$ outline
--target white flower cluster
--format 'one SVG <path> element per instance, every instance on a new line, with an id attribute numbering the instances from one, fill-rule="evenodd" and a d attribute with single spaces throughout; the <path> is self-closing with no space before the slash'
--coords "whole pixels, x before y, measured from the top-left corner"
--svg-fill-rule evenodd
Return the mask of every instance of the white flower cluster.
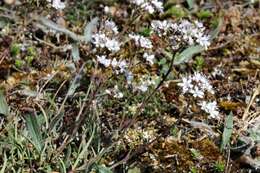
<path id="1" fill-rule="evenodd" d="M 118 73 L 122 73 L 126 71 L 127 65 L 127 64 L 125 60 L 119 61 L 117 61 L 114 57 L 112 60 L 107 58 L 105 55 L 98 56 L 97 54 L 96 58 L 97 56 L 97 60 L 98 62 L 106 67 L 112 66 L 116 71 L 117 75 Z M 120 70 L 117 70 L 118 69 Z"/>
<path id="2" fill-rule="evenodd" d="M 155 55 L 153 54 L 149 54 L 145 52 L 143 55 L 143 58 L 147 61 L 152 65 L 154 64 Z"/>
<path id="3" fill-rule="evenodd" d="M 149 39 L 144 37 L 145 36 L 134 34 L 129 34 L 129 36 L 130 38 L 135 40 L 136 47 L 137 46 L 139 46 L 143 48 L 151 49 L 153 47 L 152 43 Z"/>
<path id="4" fill-rule="evenodd" d="M 106 93 L 110 95 L 113 95 L 114 98 L 122 98 L 125 96 L 123 94 L 119 89 L 117 85 L 115 85 L 113 89 L 109 89 L 105 90 L 105 94 Z"/>
<path id="5" fill-rule="evenodd" d="M 92 43 L 97 47 L 103 48 L 107 48 L 108 50 L 112 52 L 116 52 L 120 50 L 120 44 L 117 40 L 113 38 L 109 38 L 105 33 L 109 33 L 107 32 L 112 31 L 114 35 L 118 33 L 118 29 L 116 25 L 113 21 L 110 21 L 106 20 L 104 26 L 101 26 L 100 31 L 92 36 Z M 114 36 L 113 34 L 112 36 Z"/>
<path id="6" fill-rule="evenodd" d="M 113 31 L 114 34 L 118 34 L 118 28 L 114 21 L 110 20 L 106 20 L 104 25 L 104 29 L 108 30 L 109 31 Z"/>
<path id="7" fill-rule="evenodd" d="M 198 105 L 200 105 L 202 110 L 203 110 L 207 113 L 208 113 L 211 118 L 215 118 L 218 119 L 219 117 L 219 112 L 218 110 L 216 101 L 210 102 L 203 101 Z"/>
<path id="8" fill-rule="evenodd" d="M 47 0 L 47 2 L 51 3 L 52 1 L 52 4 L 51 4 L 53 8 L 58 9 L 56 10 L 61 10 L 65 8 L 66 7 L 64 2 L 61 2 L 61 0 Z"/>
<path id="9" fill-rule="evenodd" d="M 152 14 L 156 11 L 161 12 L 163 12 L 163 3 L 161 1 L 155 0 L 130 0 L 130 2 L 134 4 L 139 6 L 146 11 L 147 11 L 151 14 Z"/>
<path id="10" fill-rule="evenodd" d="M 168 33 L 172 33 L 173 34 L 170 38 L 174 40 L 182 40 L 189 44 L 190 45 L 192 45 L 196 43 L 202 46 L 206 49 L 209 47 L 210 43 L 210 36 L 204 33 L 206 29 L 201 22 L 196 21 L 192 23 L 187 20 L 183 20 L 179 23 L 178 24 L 174 23 L 170 20 L 158 21 L 160 20 L 155 20 L 151 22 L 151 26 L 154 32 L 155 32 L 160 36 L 164 36 L 168 34 Z"/>
<path id="11" fill-rule="evenodd" d="M 96 47 L 105 48 L 105 47 L 112 52 L 116 52 L 120 50 L 120 44 L 117 40 L 108 38 L 105 34 L 101 33 L 96 33 L 98 34 L 93 34 L 92 38 L 92 42 Z"/>
<path id="12" fill-rule="evenodd" d="M 178 86 L 182 87 L 182 91 L 184 94 L 187 93 L 192 94 L 194 98 L 198 98 L 203 99 L 207 91 L 208 92 L 214 95 L 214 91 L 212 86 L 209 82 L 208 80 L 203 74 L 196 72 L 195 74 L 187 77 L 183 77 L 181 83 L 178 83 Z M 200 105 L 202 110 L 211 115 L 209 116 L 213 118 L 218 118 L 219 113 L 217 109 L 217 105 L 216 101 L 210 102 L 203 101 L 198 105 Z"/>
<path id="13" fill-rule="evenodd" d="M 209 82 L 208 80 L 203 74 L 196 72 L 195 74 L 191 76 L 185 77 L 182 78 L 182 82 L 178 84 L 178 85 L 182 87 L 182 92 L 185 93 L 189 93 L 193 95 L 196 99 L 196 97 L 203 98 L 206 91 L 212 94 L 214 94 L 214 91 L 212 86 Z"/>
<path id="14" fill-rule="evenodd" d="M 154 20 L 151 22 L 151 26 L 154 32 L 156 32 L 160 37 L 163 36 L 167 35 L 168 31 L 170 31 L 172 27 L 172 22 L 170 22 L 167 20 L 159 21 L 161 20 Z"/>

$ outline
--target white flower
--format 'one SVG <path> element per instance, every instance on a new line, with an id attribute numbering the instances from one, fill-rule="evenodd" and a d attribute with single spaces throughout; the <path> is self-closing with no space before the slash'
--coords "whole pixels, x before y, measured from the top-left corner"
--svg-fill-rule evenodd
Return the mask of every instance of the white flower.
<path id="1" fill-rule="evenodd" d="M 132 83 L 134 77 L 132 72 L 130 71 L 126 71 L 125 75 L 126 77 L 127 83 L 130 84 Z"/>
<path id="2" fill-rule="evenodd" d="M 92 36 L 92 43 L 95 44 L 96 47 L 100 47 L 102 48 L 106 47 L 109 50 L 113 52 L 116 52 L 120 50 L 120 44 L 117 40 L 113 39 L 109 39 L 105 34 L 101 33 L 97 33 Z"/>
<path id="3" fill-rule="evenodd" d="M 163 12 L 163 3 L 157 0 L 152 0 L 151 2 L 159 12 Z"/>
<path id="4" fill-rule="evenodd" d="M 192 80 L 188 77 L 184 77 L 183 76 L 182 81 L 181 83 L 178 83 L 178 86 L 182 87 L 182 91 L 183 93 L 187 93 L 189 90 L 193 88 Z"/>
<path id="5" fill-rule="evenodd" d="M 171 29 L 172 25 L 172 23 L 166 20 L 162 21 L 156 20 L 154 20 L 151 22 L 151 26 L 154 31 L 160 35 L 158 36 L 166 35 L 169 30 Z"/>
<path id="6" fill-rule="evenodd" d="M 123 96 L 124 96 L 122 92 L 118 92 L 113 96 L 116 98 L 123 98 Z"/>
<path id="7" fill-rule="evenodd" d="M 209 36 L 204 33 L 205 28 L 201 22 L 196 21 L 193 23 L 190 22 L 186 20 L 182 20 L 177 26 L 172 24 L 171 28 L 172 28 L 173 31 L 177 31 L 182 37 L 184 41 L 191 45 L 195 44 L 195 42 L 202 46 L 206 49 L 209 47 L 210 43 Z"/>
<path id="8" fill-rule="evenodd" d="M 210 102 L 207 103 L 206 101 L 202 101 L 199 105 L 200 105 L 202 110 L 203 110 L 207 113 L 208 113 L 211 118 L 217 118 L 218 120 L 219 116 L 219 112 L 218 110 L 216 101 Z"/>
<path id="9" fill-rule="evenodd" d="M 110 8 L 107 6 L 104 7 L 104 11 L 107 15 L 110 11 Z"/>
<path id="10" fill-rule="evenodd" d="M 220 68 L 216 67 L 217 68 L 214 68 L 212 73 L 210 74 L 214 77 L 219 76 L 224 77 L 224 74 Z"/>
<path id="11" fill-rule="evenodd" d="M 207 35 L 202 35 L 201 33 L 199 34 L 198 34 L 196 42 L 198 43 L 206 49 L 210 46 L 209 36 Z"/>
<path id="12" fill-rule="evenodd" d="M 56 9 L 61 10 L 65 8 L 65 3 L 60 1 L 61 0 L 53 0 L 52 4 L 52 8 L 53 7 Z M 49 0 L 49 2 L 50 2 L 50 1 Z"/>
<path id="13" fill-rule="evenodd" d="M 204 83 L 208 82 L 204 75 L 200 74 L 202 73 L 195 72 L 193 76 L 192 75 L 192 80 L 197 81 L 195 82 L 200 82 Z"/>
<path id="14" fill-rule="evenodd" d="M 153 47 L 152 44 L 152 42 L 148 39 L 140 35 L 130 34 L 129 35 L 130 38 L 135 40 L 136 47 L 137 46 L 141 46 L 139 47 L 147 48 L 149 49 Z"/>
<path id="15" fill-rule="evenodd" d="M 115 85 L 114 88 L 113 92 L 114 90 L 114 97 L 117 98 L 123 98 L 124 95 L 123 94 L 119 89 L 117 85 Z"/>
<path id="16" fill-rule="evenodd" d="M 144 0 L 131 0 L 131 2 L 139 6 L 140 5 L 144 3 L 146 1 Z"/>
<path id="17" fill-rule="evenodd" d="M 195 22 L 194 22 L 196 26 L 196 27 L 201 28 L 204 30 L 204 28 L 203 23 L 199 22 L 200 21 L 195 20 Z"/>
<path id="18" fill-rule="evenodd" d="M 127 64 L 125 60 L 123 60 L 119 62 L 119 66 L 120 68 L 124 68 L 127 67 Z"/>
<path id="19" fill-rule="evenodd" d="M 102 33 L 96 33 L 98 34 L 93 34 L 92 39 L 92 43 L 95 44 L 96 47 L 99 47 L 104 48 L 106 43 L 107 39 L 106 35 Z"/>
<path id="20" fill-rule="evenodd" d="M 109 50 L 113 52 L 116 52 L 120 50 L 120 46 L 119 42 L 114 39 L 110 40 L 111 39 L 107 39 L 105 45 L 107 48 Z"/>
<path id="21" fill-rule="evenodd" d="M 112 21 L 106 20 L 105 23 L 105 29 L 111 30 L 116 34 L 118 34 L 118 28 L 115 23 L 116 22 Z"/>
<path id="22" fill-rule="evenodd" d="M 112 67 L 115 68 L 118 66 L 118 62 L 114 57 L 111 63 Z"/>
<path id="23" fill-rule="evenodd" d="M 196 99 L 196 97 L 203 98 L 203 95 L 204 97 L 206 91 L 212 94 L 214 94 L 213 86 L 209 83 L 208 79 L 202 74 L 197 72 L 195 72 L 194 75 L 189 76 L 187 77 L 183 77 L 181 83 L 178 83 L 178 86 L 182 87 L 183 94 L 184 93 L 188 93 L 192 94 Z"/>
<path id="24" fill-rule="evenodd" d="M 96 58 L 97 56 L 97 60 L 98 62 L 106 67 L 109 67 L 111 63 L 111 60 L 110 59 L 106 59 L 106 56 L 104 55 L 98 56 L 97 54 Z"/>
<path id="25" fill-rule="evenodd" d="M 147 11 L 151 14 L 153 14 L 155 11 L 154 7 L 149 3 L 147 2 L 145 3 L 143 3 L 141 7 Z"/>
<path id="26" fill-rule="evenodd" d="M 143 9 L 147 11 L 151 14 L 153 14 L 156 10 L 160 12 L 163 12 L 163 3 L 157 0 L 130 0 L 130 2 L 136 5 L 141 7 Z"/>
<path id="27" fill-rule="evenodd" d="M 148 86 L 147 85 L 143 83 L 144 84 L 142 84 L 138 86 L 136 86 L 137 89 L 143 92 L 146 92 L 148 90 Z"/>
<path id="28" fill-rule="evenodd" d="M 145 52 L 143 55 L 143 58 L 147 60 L 145 61 L 148 61 L 151 65 L 155 63 L 154 62 L 155 55 L 151 54 L 150 56 L 149 54 Z"/>
<path id="29" fill-rule="evenodd" d="M 121 74 L 123 72 L 124 72 L 127 66 L 127 64 L 125 60 L 123 60 L 119 62 L 118 66 L 120 69 Z"/>
<path id="30" fill-rule="evenodd" d="M 194 98 L 195 97 L 196 99 L 196 97 L 203 98 L 204 96 L 204 92 L 197 87 L 199 86 L 195 86 L 193 87 L 195 88 L 190 90 L 191 95 L 192 93 Z"/>
<path id="31" fill-rule="evenodd" d="M 105 90 L 105 93 L 111 95 L 113 95 L 114 98 L 122 98 L 125 96 L 123 94 L 119 89 L 117 85 L 115 85 L 114 88 L 108 89 Z"/>
<path id="32" fill-rule="evenodd" d="M 214 91 L 212 85 L 211 85 L 206 77 L 200 73 L 195 72 L 192 78 L 192 79 L 197 82 L 198 86 L 203 90 L 205 91 L 205 90 L 213 94 L 214 94 Z"/>

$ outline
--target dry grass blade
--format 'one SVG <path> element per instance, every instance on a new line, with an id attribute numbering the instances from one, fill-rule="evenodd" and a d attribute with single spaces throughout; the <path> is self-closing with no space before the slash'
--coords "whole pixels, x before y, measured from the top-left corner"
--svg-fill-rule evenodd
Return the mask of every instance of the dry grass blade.
<path id="1" fill-rule="evenodd" d="M 3 91 L 0 91 L 0 114 L 7 115 L 9 114 L 9 107 L 4 96 L 4 95 Z"/>

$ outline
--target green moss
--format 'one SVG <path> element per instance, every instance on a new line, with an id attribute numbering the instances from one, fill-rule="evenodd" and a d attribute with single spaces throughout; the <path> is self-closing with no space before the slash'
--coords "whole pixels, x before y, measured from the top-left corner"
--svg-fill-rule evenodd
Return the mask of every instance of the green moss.
<path id="1" fill-rule="evenodd" d="M 196 14 L 198 18 L 203 19 L 208 18 L 213 16 L 213 13 L 208 10 L 200 10 L 200 11 L 196 13 L 198 14 Z"/>
<path id="2" fill-rule="evenodd" d="M 15 57 L 20 54 L 20 45 L 15 43 L 11 45 L 10 52 L 12 57 Z"/>
<path id="3" fill-rule="evenodd" d="M 25 57 L 26 63 L 30 65 L 34 59 L 34 56 L 27 56 Z"/>
<path id="4" fill-rule="evenodd" d="M 191 173 L 197 173 L 198 171 L 196 167 L 192 167 L 190 170 Z"/>
<path id="5" fill-rule="evenodd" d="M 205 61 L 203 57 L 201 56 L 197 56 L 195 59 L 195 66 L 196 70 L 201 70 L 203 67 L 205 63 Z"/>
<path id="6" fill-rule="evenodd" d="M 140 32 L 140 34 L 146 37 L 150 36 L 152 31 L 150 28 L 143 28 Z"/>
<path id="7" fill-rule="evenodd" d="M 30 56 L 34 56 L 34 58 L 37 54 L 36 48 L 32 46 L 30 47 L 28 47 L 27 50 L 27 54 Z"/>
<path id="8" fill-rule="evenodd" d="M 215 171 L 220 173 L 225 171 L 225 163 L 218 161 L 217 161 L 214 166 Z"/>
<path id="9" fill-rule="evenodd" d="M 187 15 L 185 11 L 182 7 L 176 6 L 174 6 L 172 7 L 166 11 L 165 15 L 168 16 L 174 16 L 178 18 L 182 18 L 186 16 Z"/>
<path id="10" fill-rule="evenodd" d="M 24 61 L 20 59 L 16 59 L 15 62 L 15 67 L 18 68 L 22 68 L 23 64 L 24 66 Z"/>

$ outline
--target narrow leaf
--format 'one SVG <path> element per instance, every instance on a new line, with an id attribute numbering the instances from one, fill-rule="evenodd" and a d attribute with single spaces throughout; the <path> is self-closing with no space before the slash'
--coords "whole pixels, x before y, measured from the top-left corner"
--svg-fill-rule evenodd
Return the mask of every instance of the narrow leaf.
<path id="1" fill-rule="evenodd" d="M 92 32 L 95 27 L 96 27 L 98 20 L 98 18 L 96 17 L 90 21 L 86 26 L 84 30 L 84 34 L 85 42 L 89 42 L 91 40 L 92 36 Z"/>
<path id="2" fill-rule="evenodd" d="M 0 114 L 7 115 L 9 114 L 9 108 L 4 95 L 3 91 L 0 90 Z"/>
<path id="3" fill-rule="evenodd" d="M 3 160 L 4 160 L 2 164 L 2 169 L 1 167 L 0 173 L 4 173 L 7 166 L 7 162 L 8 160 L 5 152 L 4 151 L 4 156 Z"/>
<path id="4" fill-rule="evenodd" d="M 130 169 L 126 172 L 129 173 L 141 173 L 141 169 L 137 167 L 135 167 Z"/>
<path id="5" fill-rule="evenodd" d="M 189 9 L 192 9 L 194 6 L 194 1 L 192 0 L 186 0 L 187 3 L 189 7 Z"/>
<path id="6" fill-rule="evenodd" d="M 72 45 L 72 51 L 71 49 L 72 53 L 71 51 L 72 57 L 74 62 L 78 62 L 80 59 L 79 52 L 79 48 L 77 44 L 75 43 L 73 44 Z"/>
<path id="7" fill-rule="evenodd" d="M 229 144 L 230 143 L 230 139 L 232 134 L 233 128 L 233 114 L 231 111 L 230 114 L 226 117 L 225 122 L 225 126 L 222 137 L 221 150 L 225 149 Z"/>
<path id="8" fill-rule="evenodd" d="M 186 62 L 191 59 L 194 55 L 203 51 L 204 49 L 205 48 L 199 45 L 196 46 L 191 46 L 187 48 L 182 52 L 181 53 L 176 55 L 174 59 L 174 64 L 176 65 Z"/>
<path id="9" fill-rule="evenodd" d="M 77 74 L 74 79 L 71 83 L 71 84 L 67 93 L 68 98 L 69 97 L 73 95 L 78 87 L 80 86 L 80 81 L 82 77 L 82 74 Z"/>
<path id="10" fill-rule="evenodd" d="M 113 173 L 110 169 L 103 165 L 98 165 L 96 171 L 97 169 L 97 173 Z"/>
<path id="11" fill-rule="evenodd" d="M 29 133 L 30 137 L 32 140 L 33 144 L 38 151 L 39 152 L 40 152 L 43 146 L 42 139 L 42 138 L 39 125 L 37 119 L 37 117 L 33 115 L 30 114 L 26 116 L 26 121 L 27 129 Z"/>

